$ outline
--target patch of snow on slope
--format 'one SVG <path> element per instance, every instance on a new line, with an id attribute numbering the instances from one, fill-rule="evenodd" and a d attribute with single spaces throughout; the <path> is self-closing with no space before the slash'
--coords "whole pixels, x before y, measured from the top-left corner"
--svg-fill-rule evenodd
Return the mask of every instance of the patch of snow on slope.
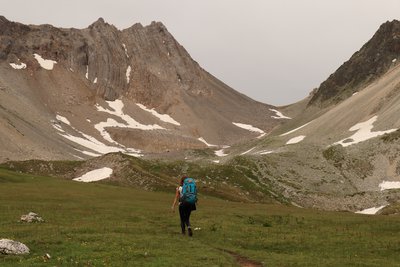
<path id="1" fill-rule="evenodd" d="M 399 189 L 400 187 L 400 182 L 396 181 L 383 181 L 383 182 L 379 184 L 379 186 L 381 191 L 391 189 Z"/>
<path id="2" fill-rule="evenodd" d="M 392 61 L 392 63 L 395 63 L 397 60 L 397 58 L 394 58 Z"/>
<path id="3" fill-rule="evenodd" d="M 130 80 L 131 68 L 130 64 L 127 68 L 126 73 L 127 84 L 129 84 Z"/>
<path id="4" fill-rule="evenodd" d="M 341 140 L 333 144 L 334 145 L 340 144 L 344 147 L 352 145 L 384 134 L 393 132 L 397 130 L 398 129 L 392 129 L 384 131 L 382 131 L 372 132 L 373 124 L 377 119 L 379 117 L 375 116 L 370 119 L 364 122 L 356 124 L 349 129 L 349 131 L 356 131 L 353 135 L 347 138 Z"/>
<path id="5" fill-rule="evenodd" d="M 78 133 L 82 135 L 84 137 L 80 137 L 69 134 L 59 133 L 60 135 L 69 140 L 93 151 L 97 152 L 98 153 L 86 152 L 88 151 L 77 150 L 87 155 L 92 156 L 98 156 L 104 154 L 115 152 L 121 152 L 130 155 L 138 157 L 141 156 L 140 151 L 132 148 L 128 148 L 120 147 L 109 146 L 99 141 L 95 138 L 91 136 L 85 134 L 75 129 Z"/>
<path id="6" fill-rule="evenodd" d="M 303 141 L 306 136 L 302 135 L 298 136 L 293 138 L 286 142 L 288 143 L 285 144 L 295 144 L 300 142 Z"/>
<path id="7" fill-rule="evenodd" d="M 156 124 L 152 125 L 145 125 L 140 123 L 136 121 L 130 116 L 122 111 L 124 105 L 122 101 L 117 99 L 118 100 L 112 101 L 106 101 L 106 102 L 112 110 L 108 109 L 104 109 L 104 108 L 98 105 L 96 105 L 96 107 L 98 111 L 108 113 L 117 117 L 121 118 L 126 123 L 118 123 L 114 120 L 113 119 L 109 119 L 105 122 L 100 123 L 105 127 L 107 127 L 107 122 L 109 122 L 110 126 L 108 127 L 115 127 L 128 128 L 144 130 L 151 130 L 166 129 Z"/>
<path id="8" fill-rule="evenodd" d="M 271 116 L 272 118 L 277 119 L 293 119 L 284 115 L 280 112 L 279 111 L 274 109 L 269 109 L 277 114 L 275 115 L 277 116 Z"/>
<path id="9" fill-rule="evenodd" d="M 217 147 L 217 145 L 214 145 L 207 143 L 205 139 L 201 137 L 196 140 L 198 140 L 204 143 L 209 147 Z"/>
<path id="10" fill-rule="evenodd" d="M 89 69 L 87 64 L 86 68 L 87 66 L 86 70 L 86 74 L 85 75 L 86 79 L 89 79 Z"/>
<path id="11" fill-rule="evenodd" d="M 52 70 L 54 66 L 54 64 L 57 64 L 57 62 L 53 60 L 49 60 L 43 59 L 40 55 L 35 53 L 34 56 L 34 57 L 40 65 L 43 68 L 47 70 Z"/>
<path id="12" fill-rule="evenodd" d="M 377 213 L 377 212 L 387 206 L 385 205 L 378 207 L 374 207 L 370 208 L 355 212 L 356 213 L 360 214 L 373 215 Z"/>
<path id="13" fill-rule="evenodd" d="M 274 151 L 266 150 L 262 151 L 259 152 L 260 155 L 264 155 L 274 153 Z"/>
<path id="14" fill-rule="evenodd" d="M 79 177 L 73 179 L 74 181 L 85 182 L 90 182 L 102 180 L 110 177 L 113 172 L 114 171 L 110 168 L 106 167 L 98 169 L 89 172 Z"/>
<path id="15" fill-rule="evenodd" d="M 71 124 L 67 118 L 60 115 L 56 115 L 56 119 L 68 125 L 72 125 Z"/>
<path id="16" fill-rule="evenodd" d="M 233 122 L 231 123 L 234 124 L 234 125 L 243 129 L 245 129 L 249 131 L 257 132 L 262 134 L 263 132 L 264 134 L 264 131 L 258 128 L 254 127 L 251 125 L 241 123 L 237 123 Z"/>
<path id="17" fill-rule="evenodd" d="M 136 105 L 140 107 L 142 109 L 146 111 L 151 113 L 153 115 L 158 118 L 162 121 L 176 125 L 180 126 L 181 125 L 180 123 L 176 121 L 171 117 L 167 114 L 160 114 L 154 109 L 149 109 L 144 106 L 145 105 L 139 104 L 137 103 Z"/>
<path id="18" fill-rule="evenodd" d="M 284 133 L 279 136 L 285 136 L 290 134 L 296 131 L 301 129 L 311 123 L 312 121 L 309 122 L 297 128 L 285 133 Z"/>
<path id="19" fill-rule="evenodd" d="M 21 62 L 20 64 L 13 63 L 9 63 L 12 68 L 20 70 L 20 69 L 24 69 L 28 66 L 26 64 Z"/>
<path id="20" fill-rule="evenodd" d="M 124 49 L 126 57 L 129 58 L 129 57 L 126 45 L 123 43 L 122 45 Z"/>
<path id="21" fill-rule="evenodd" d="M 93 82 L 95 84 L 96 84 L 98 79 L 96 78 L 98 77 L 96 77 Z"/>
<path id="22" fill-rule="evenodd" d="M 240 154 L 240 155 L 244 155 L 247 154 L 256 148 L 257 147 L 254 147 L 250 149 Z"/>
<path id="23" fill-rule="evenodd" d="M 249 131 L 256 132 L 260 133 L 261 135 L 256 138 L 260 138 L 266 135 L 266 133 L 262 130 L 251 125 L 241 123 L 237 123 L 233 122 L 231 123 L 234 124 L 236 126 Z"/>
<path id="24" fill-rule="evenodd" d="M 217 151 L 215 151 L 215 155 L 220 156 L 218 157 L 223 157 L 229 155 L 224 153 L 224 149 L 225 148 L 221 149 Z"/>

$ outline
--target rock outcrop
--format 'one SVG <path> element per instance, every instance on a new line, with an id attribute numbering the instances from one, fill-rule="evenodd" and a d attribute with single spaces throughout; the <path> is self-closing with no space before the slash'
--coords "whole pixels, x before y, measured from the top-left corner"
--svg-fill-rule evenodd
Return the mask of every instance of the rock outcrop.
<path id="1" fill-rule="evenodd" d="M 30 252 L 29 248 L 24 244 L 20 242 L 8 239 L 0 239 L 0 254 L 10 255 L 14 255 L 29 254 Z"/>
<path id="2" fill-rule="evenodd" d="M 22 215 L 20 221 L 23 222 L 31 223 L 38 222 L 44 222 L 44 220 L 37 214 L 33 212 L 29 212 L 28 214 L 24 215 Z"/>

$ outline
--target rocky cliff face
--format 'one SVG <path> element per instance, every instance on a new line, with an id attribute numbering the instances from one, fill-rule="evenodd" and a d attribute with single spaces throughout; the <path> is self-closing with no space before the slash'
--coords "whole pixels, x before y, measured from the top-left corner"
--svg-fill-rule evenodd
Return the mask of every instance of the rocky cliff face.
<path id="1" fill-rule="evenodd" d="M 101 154 L 105 152 L 83 144 L 88 141 L 125 150 L 129 146 L 136 151 L 156 153 L 174 150 L 224 146 L 257 137 L 262 133 L 267 133 L 281 121 L 271 117 L 275 114 L 268 105 L 257 102 L 235 91 L 202 69 L 168 31 L 162 23 L 154 22 L 147 26 L 136 24 L 122 31 L 100 19 L 85 29 L 62 29 L 47 25 L 25 25 L 9 21 L 0 16 L 0 58 L 1 118 L 5 123 L 1 128 L 4 158 L 39 158 L 46 159 L 80 157 Z M 237 127 L 237 122 L 247 127 Z"/>
<path id="2" fill-rule="evenodd" d="M 347 98 L 364 86 L 374 81 L 389 70 L 392 67 L 397 64 L 400 59 L 400 22 L 396 20 L 382 24 L 370 41 L 369 41 L 334 73 L 324 82 L 320 86 L 309 102 L 310 105 L 320 105 L 325 106 L 333 103 L 337 103 Z"/>

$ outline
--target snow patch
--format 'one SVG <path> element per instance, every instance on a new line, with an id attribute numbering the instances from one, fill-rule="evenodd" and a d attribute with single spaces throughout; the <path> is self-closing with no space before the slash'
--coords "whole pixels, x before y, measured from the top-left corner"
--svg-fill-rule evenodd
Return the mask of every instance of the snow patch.
<path id="1" fill-rule="evenodd" d="M 54 64 L 57 64 L 57 62 L 53 60 L 51 60 L 43 59 L 40 55 L 35 53 L 34 56 L 34 57 L 40 65 L 43 68 L 47 70 L 52 70 L 54 66 Z"/>
<path id="2" fill-rule="evenodd" d="M 21 63 L 18 64 L 14 63 L 9 63 L 12 68 L 20 70 L 20 69 L 24 69 L 28 66 L 26 64 L 21 62 Z"/>
<path id="3" fill-rule="evenodd" d="M 268 109 L 271 111 L 275 112 L 276 114 L 276 116 L 271 116 L 272 118 L 277 119 L 293 119 L 290 117 L 288 117 L 284 115 L 280 112 L 278 110 L 272 109 Z"/>
<path id="4" fill-rule="evenodd" d="M 201 137 L 196 140 L 198 140 L 204 143 L 209 147 L 217 147 L 217 145 L 214 145 L 207 143 L 205 139 Z"/>
<path id="5" fill-rule="evenodd" d="M 290 134 L 296 131 L 301 129 L 311 123 L 312 121 L 309 122 L 297 128 L 285 133 L 280 135 L 281 136 L 285 136 Z"/>
<path id="6" fill-rule="evenodd" d="M 349 129 L 349 131 L 356 131 L 353 135 L 347 138 L 341 140 L 333 144 L 334 145 L 340 144 L 344 147 L 352 145 L 384 134 L 393 132 L 397 130 L 398 129 L 392 129 L 384 131 L 382 131 L 372 132 L 373 124 L 376 120 L 377 120 L 378 116 L 375 116 L 370 119 L 364 122 L 356 124 Z"/>
<path id="7" fill-rule="evenodd" d="M 129 58 L 129 57 L 126 45 L 123 43 L 122 45 L 124 49 L 126 57 Z"/>
<path id="8" fill-rule="evenodd" d="M 115 127 L 128 128 L 144 130 L 151 130 L 166 129 L 156 124 L 152 125 L 145 125 L 140 123 L 135 120 L 130 116 L 122 111 L 124 105 L 122 101 L 118 99 L 114 101 L 106 101 L 106 102 L 112 110 L 104 108 L 96 104 L 97 111 L 108 113 L 117 117 L 121 118 L 126 124 L 117 122 L 113 119 L 108 118 L 106 122 L 102 122 L 96 125 L 95 127 L 100 129 L 108 127 Z"/>
<path id="9" fill-rule="evenodd" d="M 71 124 L 67 118 L 60 115 L 56 115 L 56 118 L 57 120 L 62 122 L 68 125 L 72 125 Z"/>
<path id="10" fill-rule="evenodd" d="M 110 168 L 106 167 L 98 169 L 89 172 L 79 177 L 73 179 L 74 181 L 85 182 L 90 182 L 99 181 L 110 177 L 113 172 L 114 171 Z"/>
<path id="11" fill-rule="evenodd" d="M 240 155 L 244 155 L 247 154 L 256 148 L 257 147 L 254 147 L 250 149 L 240 154 Z"/>
<path id="12" fill-rule="evenodd" d="M 219 149 L 221 150 L 215 151 L 215 155 L 220 156 L 218 157 L 223 157 L 229 155 L 224 153 L 224 149 Z"/>
<path id="13" fill-rule="evenodd" d="M 93 82 L 95 84 L 96 84 L 98 79 L 96 78 L 98 77 L 96 77 Z"/>
<path id="14" fill-rule="evenodd" d="M 115 152 L 121 152 L 132 156 L 141 157 L 140 151 L 132 148 L 119 147 L 109 146 L 99 141 L 95 138 L 79 131 L 74 129 L 84 137 L 80 137 L 69 134 L 63 133 L 59 133 L 60 135 L 69 140 L 91 150 L 98 153 L 94 153 L 75 149 L 78 151 L 89 156 L 95 157 L 104 154 Z"/>
<path id="15" fill-rule="evenodd" d="M 218 160 L 214 160 L 211 162 L 216 163 L 217 163 L 217 164 L 221 162 Z"/>
<path id="16" fill-rule="evenodd" d="M 251 125 L 241 123 L 237 123 L 233 122 L 231 123 L 238 127 L 245 129 L 249 131 L 257 132 L 260 133 L 264 133 L 264 131 L 258 128 L 254 127 Z"/>
<path id="17" fill-rule="evenodd" d="M 385 190 L 394 189 L 400 189 L 400 182 L 398 181 L 383 181 L 383 182 L 379 184 L 380 189 L 381 191 Z"/>
<path id="18" fill-rule="evenodd" d="M 285 144 L 295 144 L 300 142 L 303 141 L 306 136 L 302 135 L 298 136 L 293 138 L 286 142 L 288 143 Z"/>
<path id="19" fill-rule="evenodd" d="M 162 121 L 173 124 L 178 126 L 182 125 L 181 124 L 173 119 L 173 118 L 166 114 L 162 114 L 158 113 L 155 109 L 149 109 L 143 105 L 138 103 L 136 105 L 140 107 L 142 109 L 150 113 L 161 120 Z"/>
<path id="20" fill-rule="evenodd" d="M 397 60 L 397 58 L 394 58 L 392 61 L 392 63 L 395 63 Z"/>
<path id="21" fill-rule="evenodd" d="M 374 207 L 362 210 L 355 212 L 356 213 L 360 214 L 373 215 L 377 213 L 377 212 L 387 206 L 385 205 L 378 207 Z"/>
<path id="22" fill-rule="evenodd" d="M 260 155 L 264 155 L 274 153 L 274 151 L 266 150 L 262 151 L 259 152 Z"/>
<path id="23" fill-rule="evenodd" d="M 129 84 L 130 80 L 131 68 L 130 64 L 127 68 L 126 73 L 127 84 Z"/>
<path id="24" fill-rule="evenodd" d="M 86 69 L 86 74 L 85 75 L 86 79 L 89 79 L 89 69 L 87 64 Z"/>

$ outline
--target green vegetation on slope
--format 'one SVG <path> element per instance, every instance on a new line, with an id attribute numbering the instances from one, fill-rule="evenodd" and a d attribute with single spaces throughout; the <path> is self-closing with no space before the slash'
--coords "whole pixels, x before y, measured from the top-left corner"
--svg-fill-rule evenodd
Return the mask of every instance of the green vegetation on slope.
<path id="1" fill-rule="evenodd" d="M 268 266 L 397 266 L 400 259 L 398 233 L 400 229 L 399 217 L 369 216 L 344 213 L 323 212 L 270 204 L 258 204 L 234 202 L 202 196 L 198 206 L 192 217 L 193 227 L 202 228 L 194 232 L 194 238 L 180 235 L 178 214 L 170 211 L 173 193 L 141 191 L 134 188 L 99 184 L 87 184 L 53 178 L 21 174 L 0 169 L 0 238 L 9 238 L 25 243 L 31 250 L 31 254 L 24 256 L 0 256 L 0 266 L 205 266 L 238 266 L 235 260 L 227 250 L 260 262 Z M 44 223 L 29 224 L 17 222 L 21 215 L 31 211 L 36 212 L 45 219 Z M 52 256 L 49 260 L 42 257 L 46 252 Z"/>

